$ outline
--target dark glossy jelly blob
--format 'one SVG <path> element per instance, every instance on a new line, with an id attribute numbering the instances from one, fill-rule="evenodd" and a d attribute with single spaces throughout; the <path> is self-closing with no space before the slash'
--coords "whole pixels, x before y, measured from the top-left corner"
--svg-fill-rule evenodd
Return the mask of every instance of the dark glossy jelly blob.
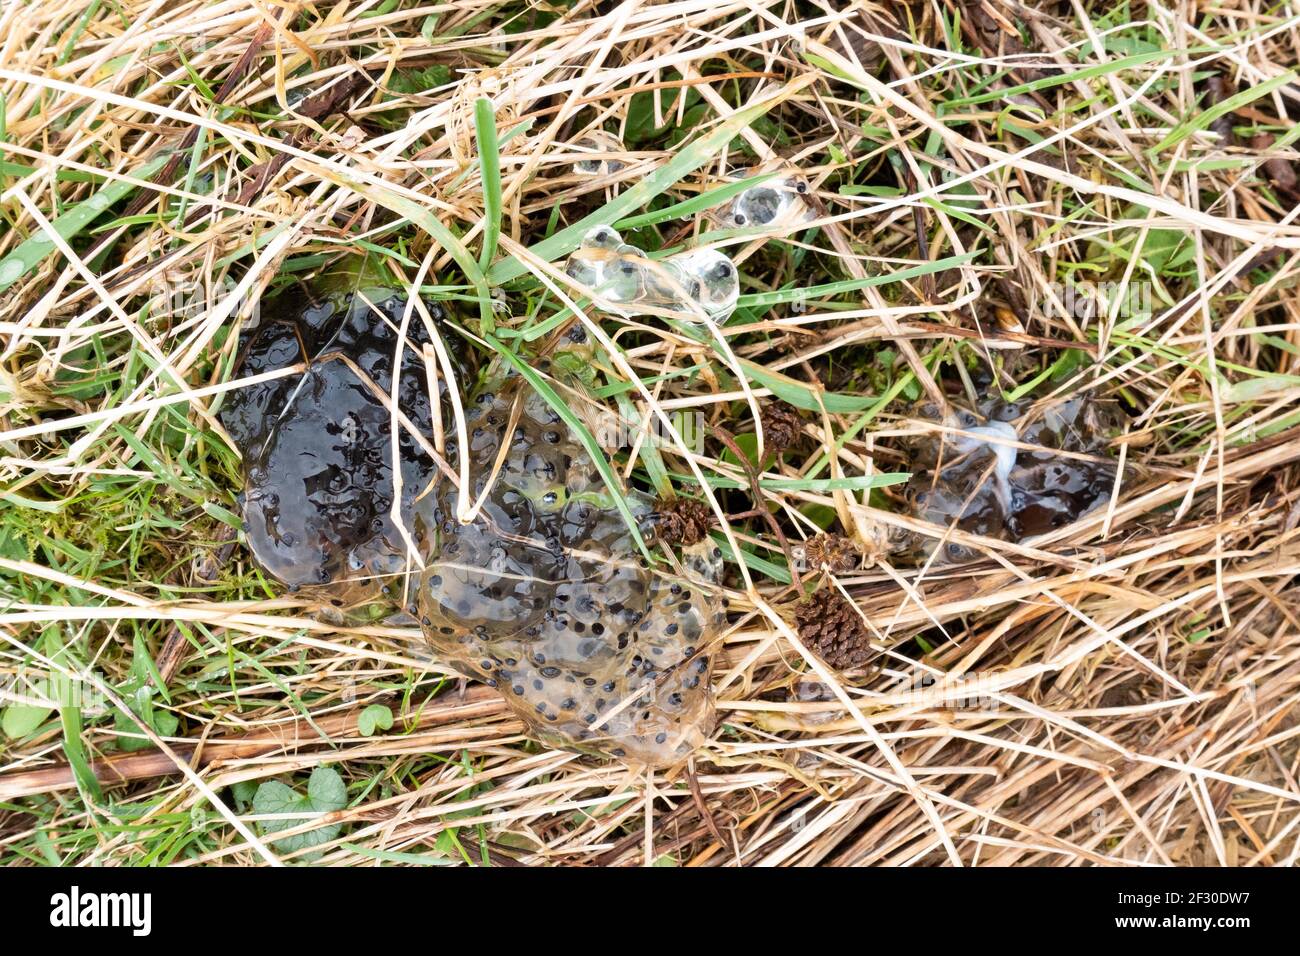
<path id="1" fill-rule="evenodd" d="M 1065 400 L 1034 403 L 1031 398 L 1012 404 L 993 397 L 980 403 L 976 414 L 964 409 L 950 409 L 945 424 L 962 432 L 935 432 L 910 442 L 912 477 L 906 487 L 912 515 L 930 523 L 988 537 L 1017 541 L 1061 528 L 1107 501 L 1115 480 L 1115 465 L 1103 457 L 1109 433 L 1117 426 L 1118 414 L 1111 403 L 1078 396 Z M 951 541 L 945 544 L 942 560 L 961 561 L 979 556 L 973 550 Z M 907 544 L 927 557 L 938 544 L 934 538 L 920 537 Z M 937 422 L 943 418 L 933 404 L 919 407 L 915 417 Z M 1059 454 L 1061 450 L 1093 456 L 1088 460 Z M 1007 440 L 1035 446 L 1031 449 L 1016 449 Z"/>
<path id="2" fill-rule="evenodd" d="M 400 325 L 407 298 L 389 291 L 370 290 L 353 295 L 332 294 L 313 301 L 305 292 L 285 292 L 264 307 L 262 321 L 236 374 L 245 377 L 307 361 L 310 367 L 303 373 L 242 389 L 232 395 L 220 417 L 244 456 L 245 483 L 241 511 L 249 544 L 262 569 L 297 593 L 319 600 L 323 607 L 346 610 L 373 601 L 401 603 L 408 563 L 406 544 L 391 516 L 394 493 L 391 413 L 383 397 L 390 395 Z M 398 424 L 396 449 L 403 479 L 401 510 L 405 527 L 414 535 L 418 517 L 432 523 L 434 464 L 410 430 Z M 417 315 L 408 326 L 397 406 L 422 436 L 432 435 L 429 385 L 418 349 L 429 339 Z"/>
<path id="3" fill-rule="evenodd" d="M 683 554 L 686 580 L 647 568 L 590 456 L 543 399 L 517 379 L 491 387 L 468 406 L 473 499 L 492 481 L 480 515 L 466 526 L 455 520 L 456 492 L 447 485 L 440 496 L 435 554 L 420 582 L 419 611 L 427 640 L 457 671 L 494 684 L 535 736 L 552 745 L 659 767 L 680 760 L 702 743 L 713 722 L 710 645 L 722 620 L 720 595 L 709 584 L 720 576 L 720 555 L 709 541 Z M 649 517 L 650 505 L 629 494 L 638 521 Z M 503 441 L 507 445 L 499 471 L 495 467 Z"/>

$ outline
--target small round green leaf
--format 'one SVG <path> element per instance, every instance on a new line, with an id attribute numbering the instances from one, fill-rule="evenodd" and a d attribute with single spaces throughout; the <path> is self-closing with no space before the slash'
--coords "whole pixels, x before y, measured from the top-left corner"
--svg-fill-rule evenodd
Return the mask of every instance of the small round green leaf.
<path id="1" fill-rule="evenodd" d="M 358 716 L 358 729 L 361 735 L 367 737 L 373 736 L 379 730 L 388 731 L 393 725 L 394 719 L 391 711 L 386 705 L 374 704 L 364 709 Z"/>

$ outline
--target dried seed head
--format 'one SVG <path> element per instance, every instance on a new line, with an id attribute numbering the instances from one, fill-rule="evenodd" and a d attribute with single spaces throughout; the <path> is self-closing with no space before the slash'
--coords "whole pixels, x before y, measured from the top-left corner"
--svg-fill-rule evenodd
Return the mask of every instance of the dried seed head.
<path id="1" fill-rule="evenodd" d="M 856 570 L 862 566 L 865 555 L 860 545 L 854 539 L 831 533 L 823 533 L 809 540 L 804 547 L 810 566 L 814 569 L 824 568 L 833 572 L 846 572 Z"/>
<path id="2" fill-rule="evenodd" d="M 660 499 L 655 508 L 655 532 L 657 539 L 666 544 L 689 546 L 700 542 L 717 523 L 716 517 L 707 503 L 683 498 L 670 500 Z"/>

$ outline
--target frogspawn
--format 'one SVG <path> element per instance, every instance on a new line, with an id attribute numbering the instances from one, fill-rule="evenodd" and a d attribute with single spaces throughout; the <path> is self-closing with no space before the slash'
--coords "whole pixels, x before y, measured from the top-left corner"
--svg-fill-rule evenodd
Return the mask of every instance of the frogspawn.
<path id="1" fill-rule="evenodd" d="M 789 230 L 812 221 L 817 217 L 810 201 L 810 187 L 807 179 L 797 167 L 790 163 L 782 163 L 775 166 L 741 170 L 738 175 L 741 180 L 754 180 L 754 184 L 745 189 L 713 214 L 713 218 L 722 226 L 728 228 Z"/>
<path id="2" fill-rule="evenodd" d="M 1029 402 L 1008 402 L 996 396 L 983 399 L 974 411 L 957 408 L 941 411 L 932 402 L 920 406 L 915 417 L 943 425 L 910 442 L 910 469 L 913 473 L 906 487 L 911 514 L 931 524 L 984 536 L 1016 541 L 1046 533 L 1067 525 L 1105 502 L 1112 491 L 1117 467 L 1102 454 L 1118 416 L 1112 404 L 1083 394 L 1068 399 L 1047 401 L 1036 407 Z M 973 549 L 949 539 L 939 557 L 950 562 L 975 558 Z M 928 557 L 939 544 L 932 536 L 910 538 L 906 546 Z"/>
<path id="3" fill-rule="evenodd" d="M 659 260 L 650 259 L 643 250 L 624 242 L 618 232 L 606 225 L 590 230 L 566 264 L 566 274 L 591 289 L 625 315 L 656 314 L 661 311 L 679 313 L 684 319 L 697 319 L 699 313 L 714 323 L 723 324 L 735 309 L 739 296 L 739 277 L 735 266 L 725 254 L 710 248 L 691 249 Z"/>
<path id="4" fill-rule="evenodd" d="M 339 614 L 350 611 L 382 613 L 390 606 L 402 607 L 405 576 L 411 564 L 406 539 L 392 517 L 395 490 L 393 460 L 392 370 L 401 340 L 401 373 L 397 393 L 398 425 L 396 446 L 402 482 L 399 514 L 408 534 L 418 535 L 418 516 L 431 514 L 434 497 L 429 493 L 437 474 L 424 437 L 432 433 L 430 388 L 419 349 L 429 339 L 421 321 L 411 321 L 404 341 L 398 338 L 408 298 L 401 292 L 366 282 L 366 274 L 343 270 L 307 289 L 281 293 L 263 306 L 261 320 L 236 370 L 244 378 L 301 364 L 302 372 L 235 390 L 219 414 L 222 423 L 243 455 L 245 482 L 239 502 L 248 543 L 261 569 L 293 591 Z"/>
<path id="5" fill-rule="evenodd" d="M 426 641 L 453 670 L 497 688 L 534 736 L 552 745 L 659 767 L 682 759 L 703 742 L 715 719 L 710 676 L 714 640 L 724 617 L 719 593 L 722 552 L 707 539 L 685 550 L 672 566 L 647 565 L 597 465 L 560 415 L 517 374 L 500 365 L 490 367 L 466 409 L 471 500 L 481 502 L 474 521 L 457 521 L 458 489 L 439 480 L 427 447 L 411 431 L 431 433 L 430 392 L 417 349 L 428 341 L 421 324 L 412 323 L 404 341 L 399 335 L 406 297 L 380 288 L 310 297 L 281 296 L 270 304 L 240 366 L 243 376 L 303 364 L 301 373 L 240 389 L 221 414 L 223 423 L 245 455 L 245 484 L 241 505 L 250 549 L 266 573 L 339 615 L 417 613 Z M 567 391 L 572 405 L 597 417 L 602 407 L 583 396 L 595 355 L 580 329 L 566 338 L 566 349 L 536 365 Z M 400 341 L 403 359 L 398 391 L 401 518 L 425 565 L 413 598 L 404 594 L 412 566 L 405 537 L 393 520 L 391 372 Z M 651 502 L 636 491 L 618 488 L 637 525 L 653 525 Z M 455 467 L 460 449 L 449 442 L 446 455 Z"/>
<path id="6" fill-rule="evenodd" d="M 495 687 L 536 737 L 552 745 L 658 767 L 681 760 L 702 743 L 712 726 L 714 709 L 709 680 L 714 639 L 724 617 L 717 588 L 722 554 L 708 539 L 682 552 L 682 573 L 646 564 L 591 456 L 553 407 L 517 375 L 493 368 L 468 409 L 470 498 L 483 501 L 480 512 L 468 525 L 456 520 L 456 491 L 444 486 L 437 505 L 430 560 L 419 584 L 418 610 L 426 640 L 458 671 Z M 536 366 L 569 388 L 565 403 L 579 410 L 584 404 L 579 369 L 594 361 L 590 347 L 575 343 L 563 354 Z M 638 522 L 650 523 L 651 504 L 636 492 L 620 489 Z"/>

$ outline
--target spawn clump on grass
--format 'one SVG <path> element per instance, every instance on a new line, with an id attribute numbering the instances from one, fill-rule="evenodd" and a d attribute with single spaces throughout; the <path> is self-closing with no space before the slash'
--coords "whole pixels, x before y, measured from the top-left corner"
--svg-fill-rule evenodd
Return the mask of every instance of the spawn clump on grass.
<path id="1" fill-rule="evenodd" d="M 738 304 L 740 284 L 736 267 L 727 256 L 715 249 L 704 247 L 687 250 L 659 260 L 650 259 L 643 250 L 625 242 L 617 231 L 607 226 L 599 226 L 589 231 L 566 264 L 566 272 L 570 277 L 592 289 L 625 316 L 647 314 L 647 310 L 676 312 L 692 318 L 701 312 L 712 322 L 724 324 Z"/>
<path id="2" fill-rule="evenodd" d="M 428 641 L 456 669 L 498 688 L 541 740 L 656 766 L 682 758 L 702 742 L 713 720 L 707 648 L 722 617 L 720 599 L 709 585 L 721 575 L 721 552 L 697 535 L 683 554 L 687 578 L 647 567 L 596 465 L 558 414 L 514 373 L 496 372 L 469 405 L 468 424 L 474 500 L 488 490 L 478 519 L 466 526 L 456 522 L 457 490 L 431 491 L 436 475 L 432 459 L 407 428 L 399 425 L 403 523 L 429 562 L 415 601 Z M 241 389 L 223 413 L 223 422 L 245 456 L 245 487 L 241 503 L 248 541 L 260 566 L 292 591 L 315 597 L 328 608 L 381 614 L 403 606 L 408 549 L 392 517 L 391 412 L 386 401 L 406 297 L 382 288 L 341 294 L 331 282 L 319 298 L 282 295 L 271 303 L 239 370 L 246 377 L 303 363 L 305 372 Z M 398 409 L 422 435 L 432 431 L 428 381 L 415 349 L 429 340 L 420 323 L 410 324 L 398 394 Z M 632 514 L 648 528 L 653 524 L 650 502 L 629 492 Z M 569 368 L 590 360 L 591 348 L 578 344 L 562 355 Z"/>
<path id="3" fill-rule="evenodd" d="M 788 231 L 816 219 L 816 214 L 809 201 L 810 187 L 807 179 L 797 167 L 789 163 L 781 163 L 774 166 L 740 170 L 736 175 L 741 179 L 768 177 L 743 191 L 727 204 L 711 214 L 722 228 L 774 229 Z"/>
<path id="4" fill-rule="evenodd" d="M 1115 464 L 1103 456 L 1107 441 L 1119 418 L 1113 404 L 1081 394 L 1068 399 L 1046 401 L 1040 406 L 988 396 L 977 405 L 977 413 L 955 407 L 942 414 L 933 404 L 922 405 L 915 417 L 943 424 L 943 429 L 925 434 L 910 444 L 912 472 L 906 491 L 913 515 L 932 524 L 988 537 L 1017 541 L 1064 527 L 1108 500 L 1116 477 Z M 940 557 L 951 562 L 975 557 L 973 549 L 948 540 Z M 923 555 L 932 553 L 937 541 L 927 536 L 913 542 Z"/>
<path id="5" fill-rule="evenodd" d="M 335 609 L 352 609 L 374 602 L 402 606 L 402 578 L 408 566 L 407 546 L 391 515 L 394 492 L 391 449 L 392 417 L 388 403 L 402 317 L 408 301 L 404 295 L 377 285 L 346 292 L 347 279 L 337 275 L 313 288 L 284 292 L 269 302 L 237 374 L 251 376 L 303 363 L 306 371 L 234 391 L 220 418 L 244 456 L 245 487 L 240 499 L 247 540 L 260 567 L 291 590 Z M 418 534 L 416 517 L 431 512 L 433 496 L 425 493 L 437 475 L 432 460 L 409 429 L 398 424 L 397 444 L 402 476 L 401 517 L 407 529 Z M 409 324 L 397 399 L 399 410 L 423 436 L 432 432 L 429 384 L 417 348 L 429 340 L 418 318 Z"/>
<path id="6" fill-rule="evenodd" d="M 456 670 L 495 686 L 536 737 L 549 744 L 656 766 L 676 762 L 702 743 L 713 722 L 710 644 L 723 618 L 720 597 L 710 585 L 721 573 L 721 552 L 707 540 L 683 552 L 686 577 L 646 565 L 592 458 L 558 414 L 517 375 L 491 374 L 468 408 L 471 500 L 486 494 L 480 514 L 467 526 L 456 521 L 456 491 L 445 487 L 434 514 L 433 554 L 419 585 L 419 615 L 428 641 Z M 648 523 L 650 504 L 638 494 L 625 495 L 638 522 Z M 542 361 L 542 372 L 558 371 L 554 363 Z"/>

